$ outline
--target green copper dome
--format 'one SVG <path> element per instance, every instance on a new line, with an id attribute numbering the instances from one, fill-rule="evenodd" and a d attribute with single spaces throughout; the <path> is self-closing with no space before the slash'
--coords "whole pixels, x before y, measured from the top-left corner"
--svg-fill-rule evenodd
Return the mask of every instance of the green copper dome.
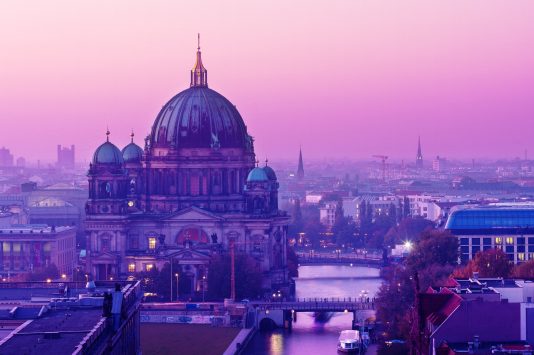
<path id="1" fill-rule="evenodd" d="M 248 175 L 247 180 L 247 182 L 266 182 L 270 181 L 266 173 L 262 168 L 257 167 L 253 169 L 252 169 Z"/>

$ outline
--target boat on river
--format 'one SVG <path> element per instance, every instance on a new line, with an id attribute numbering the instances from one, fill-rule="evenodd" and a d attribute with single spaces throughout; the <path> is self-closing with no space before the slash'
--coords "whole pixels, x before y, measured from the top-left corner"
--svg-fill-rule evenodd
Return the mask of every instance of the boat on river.
<path id="1" fill-rule="evenodd" d="M 367 334 L 364 334 L 357 330 L 343 330 L 340 334 L 338 342 L 338 352 L 344 353 L 355 354 L 365 354 L 367 347 L 368 343 L 364 339 Z"/>

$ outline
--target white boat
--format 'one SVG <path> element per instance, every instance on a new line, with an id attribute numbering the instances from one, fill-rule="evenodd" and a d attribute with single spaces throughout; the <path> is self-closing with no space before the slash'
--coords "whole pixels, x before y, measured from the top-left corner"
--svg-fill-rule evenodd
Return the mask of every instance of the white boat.
<path id="1" fill-rule="evenodd" d="M 362 340 L 361 333 L 357 330 L 343 330 L 340 334 L 338 342 L 338 352 L 356 354 L 364 354 L 366 349 L 366 344 Z"/>

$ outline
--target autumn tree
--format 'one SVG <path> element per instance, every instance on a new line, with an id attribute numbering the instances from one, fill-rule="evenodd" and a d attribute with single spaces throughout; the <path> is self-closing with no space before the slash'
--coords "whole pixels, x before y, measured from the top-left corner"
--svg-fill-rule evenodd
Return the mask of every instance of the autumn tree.
<path id="1" fill-rule="evenodd" d="M 478 252 L 475 256 L 475 258 L 469 261 L 467 265 L 455 271 L 453 275 L 454 277 L 465 278 L 472 277 L 473 273 L 478 272 L 479 277 L 501 277 L 505 278 L 511 275 L 513 267 L 507 255 L 501 249 L 497 248 Z"/>
<path id="2" fill-rule="evenodd" d="M 530 260 L 528 261 L 523 263 L 516 266 L 513 271 L 513 276 L 517 278 L 521 278 L 528 279 L 534 278 L 534 260 Z"/>

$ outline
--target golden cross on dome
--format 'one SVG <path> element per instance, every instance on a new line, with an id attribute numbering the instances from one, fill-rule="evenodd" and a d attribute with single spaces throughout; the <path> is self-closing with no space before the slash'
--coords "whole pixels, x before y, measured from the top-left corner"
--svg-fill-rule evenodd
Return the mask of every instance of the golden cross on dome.
<path id="1" fill-rule="evenodd" d="M 133 128 L 130 135 L 131 139 L 132 144 L 133 143 L 134 135 L 134 133 Z"/>
<path id="2" fill-rule="evenodd" d="M 107 127 L 106 134 L 106 138 L 108 143 L 109 141 L 109 136 L 110 134 L 109 127 Z"/>

